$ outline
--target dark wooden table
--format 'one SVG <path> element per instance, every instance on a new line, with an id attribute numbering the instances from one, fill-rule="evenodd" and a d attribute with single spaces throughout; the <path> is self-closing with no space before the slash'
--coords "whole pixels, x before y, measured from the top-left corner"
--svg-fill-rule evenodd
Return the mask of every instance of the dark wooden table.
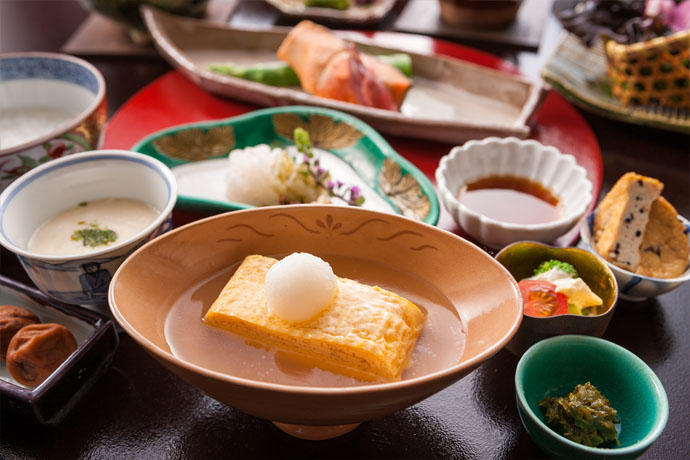
<path id="1" fill-rule="evenodd" d="M 46 427 L 0 414 L 0 459 L 68 458 L 73 459 L 125 459 L 298 458 L 542 458 L 547 456 L 535 446 L 520 423 L 515 404 L 513 377 L 518 358 L 503 350 L 457 384 L 414 406 L 383 418 L 365 423 L 343 438 L 319 442 L 298 441 L 282 433 L 269 422 L 251 417 L 213 400 L 166 371 L 127 336 L 123 334 L 112 368 L 59 426 Z M 690 442 L 687 417 L 690 412 L 690 282 L 668 294 L 636 305 L 621 300 L 604 337 L 629 349 L 652 367 L 665 387 L 670 402 L 670 417 L 664 433 L 643 457 L 651 459 L 687 458 Z M 690 216 L 690 137 L 616 122 L 584 113 L 600 143 L 605 167 L 603 193 L 625 172 L 631 170 L 661 179 L 665 184 L 664 194 L 684 216 Z M 87 15 L 75 0 L 0 0 L 0 51 L 57 51 Z M 161 58 L 90 58 L 105 76 L 110 115 L 146 83 L 171 69 Z M 470 44 L 518 64 L 528 74 L 536 75 L 545 52 L 555 39 L 553 24 L 547 29 L 540 54 L 474 43 Z M 259 2 L 244 1 L 231 22 L 253 21 L 285 23 Z M 14 258 L 3 249 L 1 273 L 30 283 Z"/>

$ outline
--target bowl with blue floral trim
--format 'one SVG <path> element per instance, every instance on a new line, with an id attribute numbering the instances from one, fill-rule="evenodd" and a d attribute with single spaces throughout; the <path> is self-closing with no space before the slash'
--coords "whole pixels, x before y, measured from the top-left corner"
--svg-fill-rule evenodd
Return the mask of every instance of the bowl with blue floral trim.
<path id="1" fill-rule="evenodd" d="M 0 191 L 7 187 L 11 182 L 33 168 L 46 162 L 71 154 L 99 148 L 107 116 L 104 79 L 99 71 L 91 64 L 81 59 L 63 54 L 38 52 L 0 53 Z"/>
<path id="2" fill-rule="evenodd" d="M 611 270 L 616 278 L 619 289 L 619 295 L 622 299 L 635 302 L 643 301 L 651 297 L 655 297 L 671 291 L 689 280 L 690 280 L 690 259 L 686 269 L 681 275 L 673 278 L 658 278 L 641 275 L 624 269 L 617 266 L 602 258 Z M 582 222 L 580 228 L 580 241 L 579 246 L 599 256 L 592 245 L 592 237 L 596 211 L 587 216 Z M 690 221 L 679 215 L 678 218 L 684 225 L 686 233 L 690 233 Z"/>
<path id="3" fill-rule="evenodd" d="M 115 150 L 102 150 L 75 154 L 45 163 L 20 177 L 0 194 L 0 244 L 17 255 L 26 272 L 38 288 L 53 299 L 70 304 L 87 305 L 102 305 L 107 303 L 107 291 L 112 275 L 129 254 L 144 243 L 172 228 L 171 215 L 177 197 L 175 180 L 171 171 L 159 161 L 139 153 Z"/>

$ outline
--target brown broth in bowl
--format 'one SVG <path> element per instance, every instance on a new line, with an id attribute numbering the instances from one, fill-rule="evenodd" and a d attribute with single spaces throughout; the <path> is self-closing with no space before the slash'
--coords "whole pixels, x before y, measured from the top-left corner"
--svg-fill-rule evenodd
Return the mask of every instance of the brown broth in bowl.
<path id="1" fill-rule="evenodd" d="M 563 210 L 557 197 L 549 190 L 541 184 L 526 178 L 506 175 L 507 176 L 490 176 L 467 183 L 459 190 L 458 199 L 465 206 L 479 214 L 501 222 L 516 224 L 538 224 L 556 221 L 563 217 Z"/>
<path id="2" fill-rule="evenodd" d="M 237 377 L 271 383 L 306 386 L 333 387 L 370 384 L 307 364 L 302 358 L 291 353 L 254 344 L 241 336 L 204 324 L 202 318 L 236 269 L 236 265 L 194 284 L 177 299 L 166 318 L 165 327 L 165 338 L 175 357 L 211 370 Z M 403 379 L 409 379 L 445 369 L 458 363 L 464 351 L 466 334 L 461 320 L 453 304 L 430 283 L 410 273 L 403 272 L 391 266 L 346 257 L 319 255 L 330 263 L 336 275 L 352 279 L 365 284 L 376 285 L 407 298 L 426 313 L 426 322 L 414 349 L 410 364 L 403 374 Z"/>

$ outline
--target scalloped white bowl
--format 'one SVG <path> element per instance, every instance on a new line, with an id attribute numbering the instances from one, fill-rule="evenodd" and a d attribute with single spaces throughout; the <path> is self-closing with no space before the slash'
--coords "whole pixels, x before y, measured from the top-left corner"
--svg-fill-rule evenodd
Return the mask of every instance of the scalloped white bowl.
<path id="1" fill-rule="evenodd" d="M 592 199 L 592 185 L 586 176 L 586 170 L 577 164 L 573 156 L 562 153 L 554 147 L 541 145 L 538 141 L 491 137 L 480 141 L 470 141 L 461 146 L 453 148 L 450 153 L 442 158 L 435 174 L 439 193 L 442 201 L 455 220 L 470 236 L 492 248 L 500 248 L 517 241 L 528 240 L 551 243 L 574 227 L 584 215 Z M 509 175 L 530 179 L 541 184 L 552 192 L 564 207 L 564 214 L 561 219 L 547 223 L 533 224 L 516 224 L 499 221 L 477 213 L 458 201 L 458 192 L 466 183 L 494 175 L 502 176 Z"/>

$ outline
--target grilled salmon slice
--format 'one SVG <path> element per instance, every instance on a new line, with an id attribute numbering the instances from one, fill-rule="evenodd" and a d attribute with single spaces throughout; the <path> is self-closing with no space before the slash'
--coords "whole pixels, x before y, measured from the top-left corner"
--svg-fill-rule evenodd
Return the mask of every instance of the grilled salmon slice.
<path id="1" fill-rule="evenodd" d="M 283 41 L 277 52 L 278 57 L 290 65 L 298 75 L 303 89 L 307 92 L 317 96 L 391 110 L 398 110 L 411 84 L 410 80 L 399 70 L 369 55 L 358 52 L 354 46 L 341 39 L 328 29 L 305 19 L 294 27 Z"/>

